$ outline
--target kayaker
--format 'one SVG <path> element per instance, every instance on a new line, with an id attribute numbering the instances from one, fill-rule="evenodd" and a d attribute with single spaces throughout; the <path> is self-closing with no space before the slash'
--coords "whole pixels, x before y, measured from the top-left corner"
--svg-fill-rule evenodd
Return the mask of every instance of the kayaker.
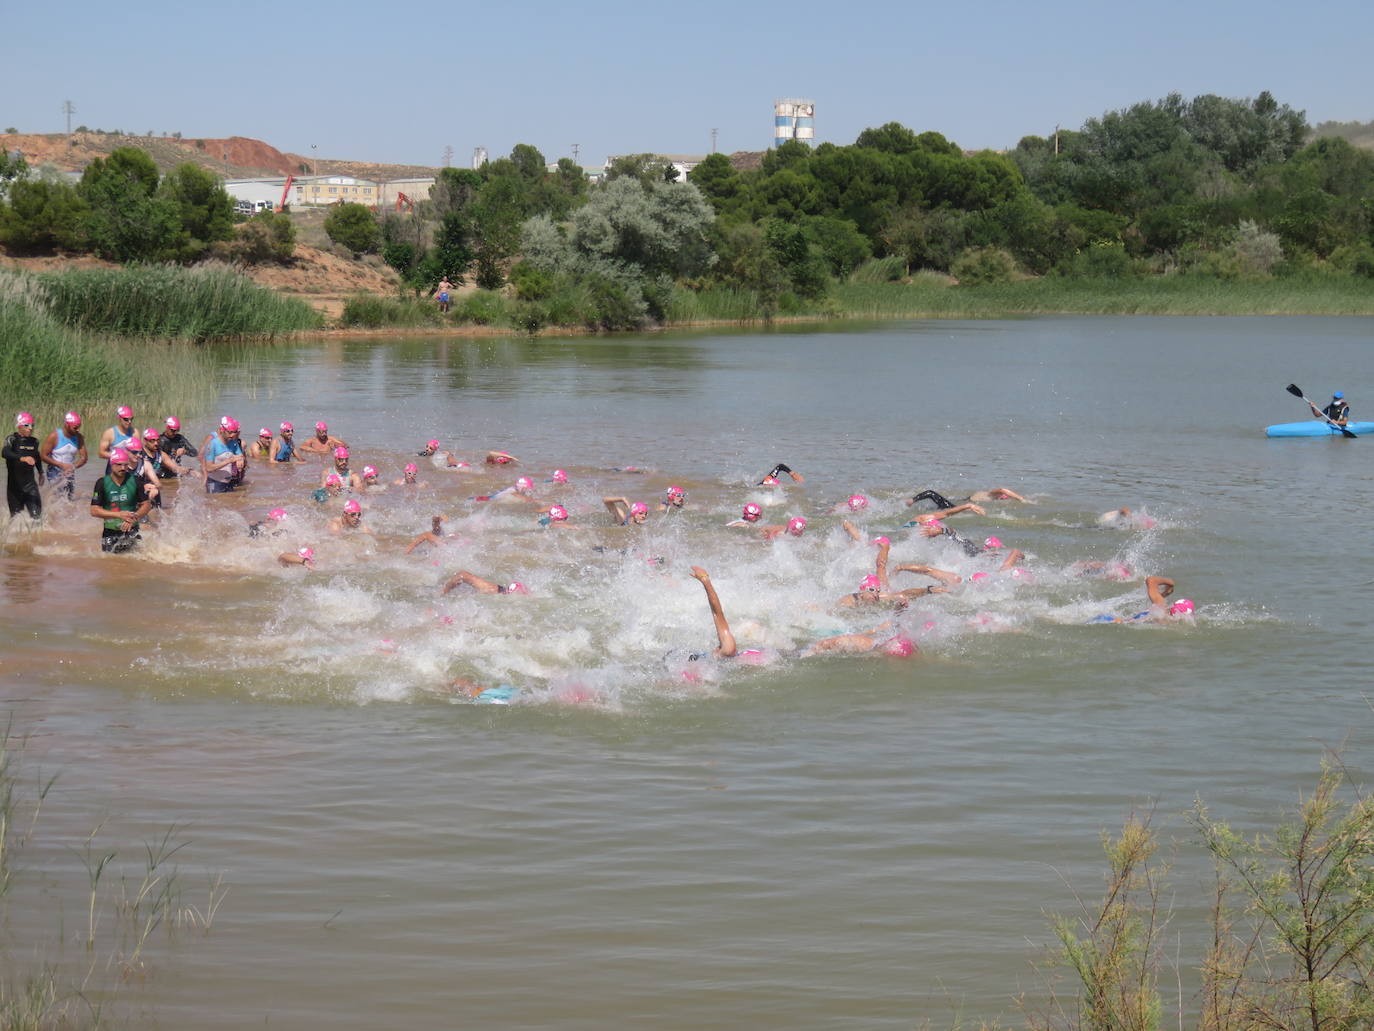
<path id="1" fill-rule="evenodd" d="M 1323 418 L 1340 427 L 1345 427 L 1349 419 L 1349 406 L 1342 391 L 1336 391 L 1333 395 L 1330 403 L 1323 409 L 1319 411 L 1314 404 L 1310 405 L 1314 417 Z"/>

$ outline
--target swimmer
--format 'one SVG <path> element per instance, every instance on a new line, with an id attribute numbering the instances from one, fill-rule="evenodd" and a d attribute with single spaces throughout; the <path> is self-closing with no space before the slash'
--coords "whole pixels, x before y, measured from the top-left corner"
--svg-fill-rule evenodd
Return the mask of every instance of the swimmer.
<path id="1" fill-rule="evenodd" d="M 325 482 L 330 475 L 337 475 L 342 482 L 344 489 L 361 491 L 363 487 L 363 482 L 361 477 L 350 471 L 349 464 L 350 453 L 347 447 L 339 446 L 332 451 L 333 468 L 321 471 L 321 485 L 324 486 Z"/>
<path id="2" fill-rule="evenodd" d="M 668 486 L 664 493 L 664 499 L 658 503 L 658 511 L 681 510 L 685 505 L 687 497 L 685 490 L 679 486 Z"/>
<path id="3" fill-rule="evenodd" d="M 324 484 L 312 492 L 312 497 L 316 502 L 323 503 L 332 498 L 337 498 L 342 494 L 344 487 L 343 479 L 335 473 L 331 472 L 325 476 Z"/>
<path id="4" fill-rule="evenodd" d="M 138 529 L 140 521 L 148 515 L 152 507 L 143 482 L 131 474 L 133 456 L 123 447 L 112 449 L 110 456 L 111 472 L 97 480 L 91 497 L 90 516 L 103 520 L 101 550 L 108 553 L 121 553 L 130 549 L 142 539 Z"/>
<path id="5" fill-rule="evenodd" d="M 345 503 L 343 514 L 330 520 L 329 527 L 330 533 L 336 536 L 346 533 L 359 532 L 372 536 L 371 528 L 362 524 L 362 511 L 360 503 L 355 499 L 350 499 Z"/>
<path id="6" fill-rule="evenodd" d="M 436 467 L 467 472 L 476 471 L 470 464 L 457 458 L 452 452 L 440 449 L 440 442 L 436 439 L 430 439 L 423 449 L 417 453 L 417 457 L 426 457 L 431 459 L 431 464 Z"/>
<path id="7" fill-rule="evenodd" d="M 39 442 L 33 436 L 34 416 L 27 412 L 17 414 L 15 432 L 5 439 L 2 451 L 7 470 L 7 498 L 10 517 L 26 510 L 32 520 L 40 520 L 42 513 L 42 498 L 39 488 L 42 481 L 42 461 Z"/>
<path id="8" fill-rule="evenodd" d="M 541 525 L 549 528 L 570 529 L 581 529 L 584 528 L 569 521 L 569 514 L 564 506 L 554 504 L 543 510 L 539 521 Z"/>
<path id="9" fill-rule="evenodd" d="M 928 523 L 967 512 L 982 516 L 986 516 L 986 510 L 974 502 L 966 502 L 951 506 L 936 513 L 930 513 L 918 514 L 904 526 L 909 527 L 924 523 Z"/>
<path id="10" fill-rule="evenodd" d="M 985 503 L 991 501 L 1014 501 L 1030 504 L 1035 503 L 1007 487 L 996 487 L 989 490 L 975 491 L 962 500 L 966 502 Z M 940 509 L 954 509 L 958 503 L 950 501 L 942 495 L 932 490 L 924 490 L 915 495 L 907 502 L 908 506 L 917 504 L 924 500 L 930 500 Z"/>
<path id="11" fill-rule="evenodd" d="M 460 570 L 447 581 L 441 591 L 441 595 L 446 595 L 456 588 L 466 585 L 481 593 L 488 594 L 529 594 L 528 590 L 520 581 L 514 581 L 508 584 L 498 584 L 479 577 L 472 573 L 465 570 Z"/>
<path id="12" fill-rule="evenodd" d="M 387 490 L 387 486 L 380 482 L 378 469 L 370 465 L 364 465 L 361 474 L 361 489 L 373 494 L 382 493 Z"/>
<path id="13" fill-rule="evenodd" d="M 248 458 L 266 460 L 271 458 L 273 453 L 273 435 L 271 429 L 263 426 L 256 438 L 247 445 L 246 452 Z"/>
<path id="14" fill-rule="evenodd" d="M 552 482 L 564 485 L 569 482 L 569 477 L 566 471 L 562 469 L 555 469 L 552 473 L 548 482 Z"/>
<path id="15" fill-rule="evenodd" d="M 86 442 L 80 430 L 82 420 L 79 413 L 72 411 L 65 414 L 62 426 L 48 435 L 40 446 L 39 453 L 41 459 L 47 466 L 47 482 L 57 484 L 56 490 L 65 493 L 70 500 L 74 495 L 75 471 L 86 464 L 88 457 Z"/>
<path id="16" fill-rule="evenodd" d="M 780 473 L 786 473 L 797 483 L 804 483 L 804 477 L 783 463 L 778 463 L 773 468 L 759 483 L 758 485 L 762 486 L 766 485 L 770 486 L 778 484 L 778 478 Z"/>
<path id="17" fill-rule="evenodd" d="M 329 434 L 327 423 L 319 420 L 315 425 L 315 436 L 298 445 L 301 452 L 324 454 L 328 454 L 340 447 L 347 447 L 346 442 Z"/>
<path id="18" fill-rule="evenodd" d="M 420 545 L 425 543 L 437 545 L 442 544 L 443 539 L 442 526 L 445 518 L 441 515 L 437 514 L 432 517 L 431 528 L 429 532 L 423 533 L 416 537 L 406 549 L 405 554 L 409 555 L 415 551 Z"/>
<path id="19" fill-rule="evenodd" d="M 269 512 L 266 518 L 250 524 L 248 531 L 249 537 L 276 536 L 283 532 L 286 528 L 284 524 L 287 518 L 287 511 L 281 508 L 275 508 Z"/>
<path id="20" fill-rule="evenodd" d="M 314 570 L 314 550 L 309 546 L 299 548 L 296 552 L 289 552 L 280 554 L 277 559 L 282 566 L 300 565 L 308 569 Z"/>
<path id="21" fill-rule="evenodd" d="M 241 481 L 246 462 L 239 443 L 240 426 L 237 420 L 230 416 L 223 416 L 217 430 L 206 438 L 202 445 L 200 459 L 202 473 L 205 477 L 207 493 L 214 494 L 232 492 Z"/>
<path id="22" fill-rule="evenodd" d="M 1129 507 L 1124 506 L 1118 509 L 1103 513 L 1097 520 L 1099 526 L 1132 529 L 1150 529 L 1155 527 L 1156 521 L 1152 518 L 1144 514 L 1132 511 Z"/>
<path id="23" fill-rule="evenodd" d="M 859 590 L 837 600 L 836 606 L 846 608 L 885 604 L 903 608 L 916 598 L 937 593 L 948 593 L 948 587 L 933 585 L 896 591 L 891 591 L 887 571 L 891 543 L 887 537 L 878 537 L 873 542 L 878 548 L 874 574 L 869 574 L 861 581 Z"/>
<path id="24" fill-rule="evenodd" d="M 110 454 L 115 447 L 133 449 L 138 447 L 137 432 L 134 426 L 134 414 L 131 408 L 127 405 L 117 408 L 117 423 L 103 432 L 98 445 L 98 456 L 107 460 L 106 475 L 111 472 Z"/>
<path id="25" fill-rule="evenodd" d="M 162 436 L 156 428 L 148 427 L 142 433 L 142 450 L 135 455 L 138 460 L 134 473 L 147 479 L 155 475 L 158 480 L 176 479 L 181 477 L 192 478 L 198 475 L 198 471 L 189 464 L 182 464 L 161 448 Z M 154 507 L 161 507 L 160 501 L 155 501 Z"/>
<path id="26" fill-rule="evenodd" d="M 144 482 L 147 495 L 154 509 L 161 509 L 163 504 L 160 490 L 161 470 L 164 463 L 171 460 L 165 458 L 158 445 L 159 431 L 150 427 L 145 430 L 142 435 L 141 445 L 138 450 L 129 450 L 133 460 L 131 473 Z"/>
<path id="27" fill-rule="evenodd" d="M 893 572 L 908 572 L 929 577 L 949 586 L 958 586 L 964 582 L 963 578 L 957 573 L 924 564 L 904 564 L 894 567 Z M 997 572 L 1014 572 L 1024 574 L 1025 570 L 1015 569 L 1025 556 L 1020 549 L 1011 549 L 998 568 Z M 975 572 L 969 577 L 969 582 L 980 582 L 987 579 L 990 574 L 986 572 Z"/>
<path id="28" fill-rule="evenodd" d="M 727 527 L 735 528 L 742 527 L 751 527 L 760 522 L 762 515 L 762 508 L 758 504 L 751 502 L 744 505 L 740 517 L 726 524 Z"/>
<path id="29" fill-rule="evenodd" d="M 869 505 L 869 499 L 864 495 L 860 493 L 856 493 L 851 495 L 843 502 L 839 503 L 832 507 L 831 511 L 836 513 L 846 511 L 856 513 L 867 509 Z"/>
<path id="30" fill-rule="evenodd" d="M 737 645 L 727 621 L 717 594 L 707 571 L 699 566 L 691 566 L 691 575 L 700 582 L 704 589 L 718 638 L 718 646 L 711 654 L 718 658 L 729 658 L 737 655 Z"/>
<path id="31" fill-rule="evenodd" d="M 631 524 L 641 525 L 646 522 L 648 514 L 648 507 L 645 503 L 639 502 L 630 503 L 625 497 L 603 497 L 603 503 L 609 512 L 615 525 L 622 526 Z"/>
<path id="32" fill-rule="evenodd" d="M 1117 581 L 1127 581 L 1133 579 L 1135 574 L 1130 566 L 1121 562 L 1081 561 L 1074 563 L 1070 568 L 1070 573 L 1075 576 L 1082 577 L 1095 577 Z"/>
<path id="33" fill-rule="evenodd" d="M 272 461 L 279 463 L 286 463 L 294 461 L 302 464 L 305 460 L 295 442 L 293 423 L 284 420 L 279 427 L 279 436 L 272 445 Z"/>
<path id="34" fill-rule="evenodd" d="M 423 488 L 428 487 L 428 483 L 419 481 L 418 476 L 418 466 L 412 462 L 405 465 L 402 478 L 392 481 L 392 485 Z"/>
<path id="35" fill-rule="evenodd" d="M 484 459 L 485 464 L 492 465 L 520 464 L 520 460 L 506 451 L 492 450 L 494 451 L 488 451 Z"/>
<path id="36" fill-rule="evenodd" d="M 810 657 L 820 654 L 857 654 L 878 651 L 891 657 L 906 658 L 919 653 L 919 649 L 911 638 L 902 633 L 893 633 L 894 623 L 888 621 L 869 631 L 835 635 L 815 641 L 799 653 L 799 657 Z"/>
<path id="37" fill-rule="evenodd" d="M 1171 623 L 1184 619 L 1191 621 L 1195 612 L 1195 605 L 1190 599 L 1181 599 L 1172 603 L 1168 601 L 1175 591 L 1175 583 L 1172 579 L 1162 576 L 1151 576 L 1146 579 L 1146 589 L 1151 608 L 1124 618 L 1105 614 L 1088 621 L 1092 623 L 1108 622 L 1114 623 L 1142 622 Z"/>
<path id="38" fill-rule="evenodd" d="M 175 416 L 169 416 L 165 421 L 163 430 L 159 439 L 159 445 L 162 450 L 180 463 L 183 458 L 198 458 L 198 451 L 182 433 L 180 420 Z"/>
<path id="39" fill-rule="evenodd" d="M 927 538 L 945 537 L 957 544 L 971 557 L 980 554 L 986 550 L 996 550 L 1002 546 L 1000 540 L 995 537 L 985 538 L 982 544 L 959 535 L 950 527 L 944 526 L 939 519 L 917 520 L 921 535 Z"/>
<path id="40" fill-rule="evenodd" d="M 785 534 L 794 537 L 802 537 L 808 522 L 804 517 L 797 516 L 792 518 L 784 525 L 772 525 L 759 527 L 760 534 L 765 541 L 773 540 Z"/>

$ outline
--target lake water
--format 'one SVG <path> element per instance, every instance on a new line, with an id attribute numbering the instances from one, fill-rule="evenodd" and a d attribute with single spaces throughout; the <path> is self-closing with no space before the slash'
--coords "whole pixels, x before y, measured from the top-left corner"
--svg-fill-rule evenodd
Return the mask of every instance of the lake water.
<path id="1" fill-rule="evenodd" d="M 476 464 L 488 447 L 513 451 L 523 465 L 464 473 L 423 467 L 424 488 L 363 498 L 374 539 L 333 539 L 325 527 L 340 505 L 309 500 L 321 467 L 254 468 L 244 494 L 210 498 L 188 485 L 140 554 L 100 556 L 97 520 L 55 504 L 41 536 L 8 527 L 0 560 L 0 598 L 7 612 L 0 690 L 32 775 L 58 773 L 9 901 L 10 957 L 82 964 L 86 875 L 75 853 L 95 827 L 122 869 L 175 822 L 185 903 L 203 907 L 208 878 L 221 871 L 229 890 L 208 933 L 159 934 L 132 976 L 100 967 L 91 991 L 158 1027 L 903 1028 L 964 1018 L 1020 1023 L 1013 996 L 1042 997 L 1046 914 L 1101 890 L 1100 833 L 1143 808 L 1178 849 L 1172 942 L 1187 967 L 1203 954 L 1210 873 L 1181 814 L 1198 798 L 1242 828 L 1268 828 L 1313 780 L 1324 748 L 1343 743 L 1356 771 L 1366 769 L 1372 734 L 1369 602 L 1373 441 L 1264 439 L 1263 427 L 1307 414 L 1282 388 L 1294 379 L 1316 400 L 1342 388 L 1366 419 L 1372 319 L 1045 318 L 1002 322 L 918 322 L 604 339 L 333 341 L 226 358 L 220 403 L 245 429 L 323 419 L 389 482 L 430 437 Z M 855 491 L 871 499 L 855 521 L 893 539 L 893 562 L 924 562 L 967 575 L 996 563 L 910 534 L 905 499 L 929 486 L 955 498 L 998 485 L 1032 497 L 951 520 L 959 532 L 1024 549 L 1033 580 L 1002 577 L 916 602 L 898 618 L 923 655 L 797 658 L 807 642 L 887 617 L 832 609 L 873 568 L 874 548 L 845 536 L 835 507 Z M 1199 607 L 1193 625 L 1089 625 L 1092 616 L 1141 611 L 1144 573 L 1167 573 Z M 716 643 L 693 563 L 709 568 L 742 648 L 761 649 L 762 662 L 687 662 Z M 509 485 L 522 472 L 585 528 L 544 530 L 529 506 L 470 500 Z M 609 527 L 602 495 L 655 502 L 670 483 L 688 490 L 687 508 L 635 529 Z M 768 543 L 725 525 L 747 500 L 764 505 L 768 523 L 806 515 L 806 535 Z M 454 677 L 522 688 L 512 706 L 470 705 L 441 690 Z M 528 597 L 438 591 L 455 570 L 528 584 Z M 279 504 L 290 513 L 282 538 L 250 539 L 245 527 Z M 1150 516 L 1150 529 L 1102 528 L 1096 516 L 1124 504 Z M 449 516 L 443 546 L 402 554 L 435 512 Z M 1126 583 L 1074 576 L 1080 559 L 1129 564 Z M 807 477 L 773 491 L 750 486 L 780 460 Z M 278 567 L 276 553 L 313 544 L 318 570 Z M 198 440 L 213 419 L 186 419 Z M 87 413 L 93 442 L 107 420 Z"/>

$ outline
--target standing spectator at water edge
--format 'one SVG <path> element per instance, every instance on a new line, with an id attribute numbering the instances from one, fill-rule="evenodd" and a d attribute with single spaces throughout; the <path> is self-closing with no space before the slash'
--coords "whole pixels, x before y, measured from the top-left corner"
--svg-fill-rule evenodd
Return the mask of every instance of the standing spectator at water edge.
<path id="1" fill-rule="evenodd" d="M 315 425 L 315 435 L 299 445 L 299 449 L 304 452 L 311 453 L 327 454 L 341 447 L 347 447 L 347 443 L 329 434 L 327 423 L 319 420 Z"/>
<path id="2" fill-rule="evenodd" d="M 39 474 L 42 461 L 38 442 L 33 435 L 34 418 L 30 413 L 22 412 L 16 416 L 16 431 L 6 438 L 3 447 L 3 456 L 7 469 L 7 499 L 11 518 L 25 508 L 32 519 L 37 520 L 41 517 L 42 503 L 39 491 Z"/>
<path id="3" fill-rule="evenodd" d="M 116 553 L 127 551 L 142 539 L 138 531 L 139 522 L 149 513 L 151 506 L 143 482 L 131 474 L 132 456 L 125 448 L 116 448 L 110 455 L 111 472 L 101 477 L 96 483 L 91 499 L 90 516 L 104 520 L 101 547 L 103 552 Z"/>
<path id="4" fill-rule="evenodd" d="M 448 313 L 450 309 L 450 293 L 452 289 L 452 285 L 445 276 L 438 284 L 436 289 L 437 293 L 436 297 L 439 311 L 442 315 Z"/>
<path id="5" fill-rule="evenodd" d="M 206 492 L 211 494 L 226 493 L 233 491 L 241 479 L 246 460 L 242 453 L 239 441 L 240 428 L 237 420 L 230 416 L 223 416 L 218 429 L 206 438 L 202 445 L 201 469 L 206 478 Z"/>
<path id="6" fill-rule="evenodd" d="M 70 500 L 74 495 L 75 470 L 86 464 L 88 457 L 86 443 L 80 429 L 82 422 L 81 416 L 75 412 L 66 412 L 62 427 L 49 434 L 40 447 L 40 457 L 47 466 L 47 479 L 58 484 L 56 489 L 65 493 Z"/>
<path id="7" fill-rule="evenodd" d="M 106 459 L 107 463 L 106 471 L 107 475 L 111 470 L 110 456 L 115 447 L 138 448 L 137 433 L 134 427 L 134 411 L 128 406 L 120 406 L 117 410 L 117 424 L 103 431 L 98 450 L 98 457 Z"/>
<path id="8" fill-rule="evenodd" d="M 165 421 L 165 427 L 159 438 L 159 445 L 163 452 L 179 463 L 185 458 L 198 458 L 198 451 L 182 433 L 180 420 L 175 416 L 169 416 Z"/>
<path id="9" fill-rule="evenodd" d="M 1333 395 L 1330 403 L 1323 409 L 1319 411 L 1314 404 L 1309 404 L 1314 416 L 1320 418 L 1324 417 L 1336 425 L 1342 427 L 1346 426 L 1349 419 L 1349 406 L 1342 391 L 1336 391 Z"/>

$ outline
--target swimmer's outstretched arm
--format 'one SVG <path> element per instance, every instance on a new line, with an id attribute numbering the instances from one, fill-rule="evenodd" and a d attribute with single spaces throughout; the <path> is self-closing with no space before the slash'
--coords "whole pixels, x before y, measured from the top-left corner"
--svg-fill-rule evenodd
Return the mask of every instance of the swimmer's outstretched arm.
<path id="1" fill-rule="evenodd" d="M 460 570 L 445 584 L 441 592 L 441 596 L 446 594 L 460 586 L 467 585 L 484 594 L 493 594 L 500 593 L 500 587 L 495 583 L 485 580 L 466 570 Z"/>
<path id="2" fill-rule="evenodd" d="M 764 479 L 772 478 L 776 479 L 779 473 L 784 472 L 788 474 L 796 483 L 804 483 L 804 477 L 790 468 L 786 463 L 777 463 Z M 765 481 L 761 480 L 760 485 Z"/>
<path id="3" fill-rule="evenodd" d="M 842 527 L 855 543 L 862 543 L 863 537 L 855 526 L 847 519 L 842 522 Z"/>
<path id="4" fill-rule="evenodd" d="M 915 521 L 925 523 L 937 519 L 941 519 L 966 512 L 972 512 L 978 515 L 986 515 L 986 510 L 976 503 L 969 502 L 937 511 L 915 516 Z"/>
<path id="5" fill-rule="evenodd" d="M 629 518 L 630 502 L 624 497 L 609 497 L 603 497 L 603 503 L 617 524 L 624 524 Z"/>
<path id="6" fill-rule="evenodd" d="M 1147 594 L 1152 605 L 1164 606 L 1168 597 L 1174 592 L 1175 584 L 1172 579 L 1162 576 L 1149 576 L 1146 581 Z"/>
<path id="7" fill-rule="evenodd" d="M 718 658 L 734 657 L 737 651 L 737 646 L 708 572 L 699 566 L 691 566 L 691 572 L 694 578 L 701 582 L 705 591 L 718 637 L 719 647 L 712 653 Z"/>
<path id="8" fill-rule="evenodd" d="M 1009 488 L 1003 487 L 998 487 L 985 492 L 991 498 L 1001 500 L 1014 500 L 1023 503 L 1032 503 L 1025 497 L 1014 491 Z M 975 500 L 981 500 L 975 497 Z"/>
<path id="9" fill-rule="evenodd" d="M 485 460 L 486 464 L 520 464 L 520 460 L 516 457 L 505 451 L 493 450 L 486 453 Z"/>
<path id="10" fill-rule="evenodd" d="M 937 580 L 946 585 L 958 585 L 962 583 L 962 579 L 959 574 L 927 565 L 919 564 L 903 564 L 895 567 L 893 572 L 909 572 L 930 577 Z"/>
<path id="11" fill-rule="evenodd" d="M 416 537 L 406 549 L 405 554 L 412 554 L 421 543 L 428 543 L 437 544 L 441 543 L 441 538 L 443 519 L 442 515 L 434 515 L 432 519 L 431 530 Z"/>
<path id="12" fill-rule="evenodd" d="M 282 566 L 301 565 L 313 570 L 314 566 L 313 558 L 306 557 L 294 552 L 289 552 L 278 555 L 277 560 Z"/>
<path id="13" fill-rule="evenodd" d="M 1009 571 L 1014 567 L 1025 557 L 1023 550 L 1012 548 L 998 570 L 1005 572 Z"/>

